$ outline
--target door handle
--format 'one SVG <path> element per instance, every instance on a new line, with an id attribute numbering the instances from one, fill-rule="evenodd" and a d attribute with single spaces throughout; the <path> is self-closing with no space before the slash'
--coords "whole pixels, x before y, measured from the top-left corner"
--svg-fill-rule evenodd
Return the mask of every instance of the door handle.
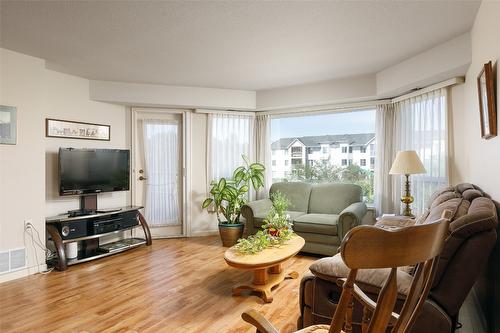
<path id="1" fill-rule="evenodd" d="M 147 178 L 142 176 L 141 177 L 140 175 L 139 180 L 143 181 L 148 179 Z"/>

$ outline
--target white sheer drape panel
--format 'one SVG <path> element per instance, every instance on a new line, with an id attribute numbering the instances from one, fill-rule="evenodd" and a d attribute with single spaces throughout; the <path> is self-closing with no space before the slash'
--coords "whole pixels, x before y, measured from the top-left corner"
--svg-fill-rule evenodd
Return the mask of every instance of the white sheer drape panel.
<path id="1" fill-rule="evenodd" d="M 146 203 L 145 207 L 146 219 L 150 225 L 177 225 L 181 223 L 179 216 L 180 211 L 179 190 L 179 123 L 172 120 L 145 119 L 143 122 L 143 133 L 146 176 Z"/>
<path id="2" fill-rule="evenodd" d="M 412 195 L 415 199 L 413 209 L 418 215 L 425 210 L 430 195 L 439 188 L 449 183 L 448 160 L 448 105 L 447 89 L 444 88 L 396 103 L 396 138 L 397 150 L 415 150 L 425 166 L 427 173 L 419 175 L 410 175 Z M 396 196 L 400 198 L 402 190 L 402 182 L 401 177 L 394 176 L 398 192 Z"/>
<path id="3" fill-rule="evenodd" d="M 269 189 L 272 183 L 271 146 L 271 142 L 270 123 L 270 119 L 269 115 L 257 115 L 255 121 L 255 143 L 256 161 L 264 165 L 266 169 L 265 172 L 265 184 L 264 188 L 258 191 L 257 196 L 258 199 L 265 198 L 268 196 Z"/>
<path id="4" fill-rule="evenodd" d="M 395 128 L 396 124 L 395 119 L 395 109 L 393 104 L 386 104 L 377 106 L 376 117 L 376 144 L 375 167 L 375 176 L 374 183 L 375 201 L 374 203 L 377 215 L 379 216 L 385 213 L 393 213 L 399 210 L 399 205 L 395 205 L 394 198 L 394 184 L 392 177 L 389 173 L 391 166 L 395 156 Z"/>
<path id="5" fill-rule="evenodd" d="M 219 179 L 223 177 L 231 179 L 235 168 L 243 164 L 242 154 L 252 159 L 253 155 L 251 140 L 253 136 L 253 117 L 244 115 L 208 114 L 208 120 L 207 133 L 208 137 L 207 144 L 207 174 L 209 183 L 215 179 Z"/>

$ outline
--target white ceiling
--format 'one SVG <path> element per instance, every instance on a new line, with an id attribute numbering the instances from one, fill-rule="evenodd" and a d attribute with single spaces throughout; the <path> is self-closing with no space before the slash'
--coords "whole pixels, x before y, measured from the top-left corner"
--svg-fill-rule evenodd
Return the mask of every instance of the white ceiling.
<path id="1" fill-rule="evenodd" d="M 1 47 L 46 59 L 51 68 L 91 79 L 130 82 L 257 90 L 299 84 L 376 72 L 470 30 L 480 3 L 476 1 L 407 1 L 259 2 L 123 1 L 60 1 L 1 1 Z"/>

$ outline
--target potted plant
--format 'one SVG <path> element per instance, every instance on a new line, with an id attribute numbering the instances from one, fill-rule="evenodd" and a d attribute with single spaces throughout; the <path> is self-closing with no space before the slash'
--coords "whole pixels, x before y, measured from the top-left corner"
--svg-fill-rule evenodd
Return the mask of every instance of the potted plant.
<path id="1" fill-rule="evenodd" d="M 265 167 L 259 163 L 250 163 L 247 157 L 242 155 L 245 165 L 239 167 L 234 170 L 232 179 L 230 180 L 223 178 L 211 182 L 210 196 L 203 201 L 202 209 L 208 209 L 212 204 L 216 213 L 219 224 L 219 231 L 223 245 L 226 247 L 233 246 L 243 234 L 244 224 L 240 222 L 241 207 L 248 201 L 248 192 L 251 185 L 256 191 L 264 186 L 264 173 Z"/>
<path id="2" fill-rule="evenodd" d="M 294 235 L 291 222 L 290 217 L 286 212 L 289 202 L 287 198 L 280 192 L 276 192 L 271 195 L 273 206 L 265 219 L 261 229 L 254 235 L 252 235 L 247 238 L 242 238 L 237 241 L 236 250 L 242 254 L 255 254 L 267 248 L 275 246 L 280 246 L 288 240 Z"/>

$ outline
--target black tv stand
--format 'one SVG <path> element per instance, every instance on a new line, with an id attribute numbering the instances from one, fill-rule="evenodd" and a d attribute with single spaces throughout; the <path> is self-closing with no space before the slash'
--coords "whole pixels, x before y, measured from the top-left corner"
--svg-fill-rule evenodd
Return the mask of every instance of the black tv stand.
<path id="1" fill-rule="evenodd" d="M 103 213 L 95 212 L 89 215 L 72 216 L 67 214 L 57 216 L 46 219 L 47 242 L 53 243 L 56 253 L 56 257 L 48 260 L 47 264 L 54 267 L 59 270 L 64 271 L 68 266 L 81 263 L 115 254 L 144 245 L 152 245 L 152 239 L 148 224 L 140 211 L 143 207 L 137 206 L 128 206 L 109 210 Z M 100 242 L 102 236 L 120 235 L 125 236 L 124 231 L 130 231 L 139 227 L 143 228 L 144 238 L 130 237 L 126 237 L 118 241 L 107 243 L 105 238 Z M 75 241 L 78 245 L 78 255 L 74 258 L 67 258 L 65 244 L 74 243 Z"/>

